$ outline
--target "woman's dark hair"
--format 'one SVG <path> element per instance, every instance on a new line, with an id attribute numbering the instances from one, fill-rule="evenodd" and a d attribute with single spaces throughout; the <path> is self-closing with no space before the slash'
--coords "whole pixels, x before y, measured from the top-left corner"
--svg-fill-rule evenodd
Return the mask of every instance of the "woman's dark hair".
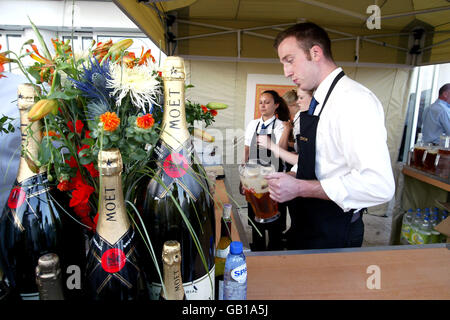
<path id="1" fill-rule="evenodd" d="M 286 102 L 285 101 L 276 91 L 272 90 L 267 90 L 262 93 L 263 94 L 267 94 L 265 93 L 272 95 L 275 104 L 278 104 L 278 106 L 276 110 L 275 109 L 275 114 L 279 120 L 284 121 L 288 121 L 290 118 L 290 112 Z"/>
<path id="2" fill-rule="evenodd" d="M 306 54 L 308 59 L 311 59 L 309 50 L 315 45 L 318 45 L 322 50 L 325 57 L 330 60 L 333 61 L 331 49 L 331 42 L 329 37 L 327 33 L 324 29 L 317 25 L 313 23 L 308 22 L 306 23 L 301 23 L 294 25 L 278 34 L 274 42 L 274 47 L 276 50 L 283 40 L 289 37 L 295 37 L 298 45 Z"/>

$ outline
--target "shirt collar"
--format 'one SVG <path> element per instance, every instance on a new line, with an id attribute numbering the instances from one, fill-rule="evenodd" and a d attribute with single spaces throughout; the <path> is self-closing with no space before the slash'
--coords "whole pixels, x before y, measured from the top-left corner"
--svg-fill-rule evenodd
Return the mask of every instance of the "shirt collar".
<path id="1" fill-rule="evenodd" d="M 438 98 L 438 102 L 444 106 L 448 107 L 449 108 L 450 108 L 450 104 L 443 100 L 439 99 Z"/>
<path id="2" fill-rule="evenodd" d="M 265 126 L 269 125 L 272 121 L 274 121 L 276 117 L 274 116 L 276 115 L 273 116 L 269 119 L 265 121 L 264 122 L 262 117 L 261 115 L 260 122 L 261 123 L 265 125 Z"/>
<path id="3" fill-rule="evenodd" d="M 300 116 L 300 113 L 303 112 L 299 110 L 295 115 L 293 120 L 294 124 L 299 118 Z"/>
<path id="4" fill-rule="evenodd" d="M 321 107 L 325 99 L 327 93 L 335 77 L 342 71 L 342 67 L 338 67 L 329 74 L 319 85 L 315 91 L 313 95 L 313 96 L 317 101 L 319 103 L 319 107 Z"/>

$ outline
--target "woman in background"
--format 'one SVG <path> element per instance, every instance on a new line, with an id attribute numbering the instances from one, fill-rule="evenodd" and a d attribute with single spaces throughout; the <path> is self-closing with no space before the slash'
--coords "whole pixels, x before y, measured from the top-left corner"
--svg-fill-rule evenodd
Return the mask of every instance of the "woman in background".
<path id="1" fill-rule="evenodd" d="M 270 141 L 275 145 L 279 142 L 284 130 L 284 122 L 289 121 L 289 110 L 287 104 L 275 90 L 267 90 L 260 95 L 259 104 L 260 118 L 252 120 L 246 128 L 244 145 L 244 161 L 255 160 L 272 164 L 278 172 L 284 171 L 284 163 L 268 149 L 259 148 L 257 143 L 258 137 L 264 137 Z M 255 216 L 252 207 L 248 203 L 248 216 L 262 234 L 261 237 L 252 225 L 252 238 L 251 251 L 283 250 L 282 238 L 282 232 L 286 227 L 286 206 L 279 205 L 280 216 L 277 220 L 267 223 L 259 223 L 254 220 Z M 242 187 L 240 185 L 240 193 L 244 194 Z M 268 245 L 266 240 L 268 235 Z"/>

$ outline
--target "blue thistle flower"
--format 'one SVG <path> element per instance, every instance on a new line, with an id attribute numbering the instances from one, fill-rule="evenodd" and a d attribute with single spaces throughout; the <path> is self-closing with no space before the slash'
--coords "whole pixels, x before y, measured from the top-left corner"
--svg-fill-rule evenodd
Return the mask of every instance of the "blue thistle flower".
<path id="1" fill-rule="evenodd" d="M 76 88 L 80 90 L 84 97 L 99 101 L 103 104 L 109 105 L 111 103 L 110 98 L 110 94 L 112 93 L 112 89 L 111 89 L 106 86 L 107 82 L 111 77 L 109 70 L 109 63 L 107 62 L 102 65 L 100 65 L 94 56 L 94 60 L 90 59 L 90 64 L 91 68 L 86 68 L 83 63 L 83 72 L 81 75 L 80 81 L 74 80 L 76 79 L 69 78 L 74 84 Z"/>

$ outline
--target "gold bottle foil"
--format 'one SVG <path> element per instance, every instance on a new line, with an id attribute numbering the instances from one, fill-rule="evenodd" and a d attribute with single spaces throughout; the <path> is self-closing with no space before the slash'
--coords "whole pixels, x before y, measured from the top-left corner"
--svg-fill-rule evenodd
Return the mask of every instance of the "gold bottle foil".
<path id="1" fill-rule="evenodd" d="M 36 268 L 36 281 L 39 293 L 40 300 L 64 300 L 61 271 L 60 267 L 59 258 L 56 254 L 51 253 L 43 255 L 39 258 L 37 267 Z"/>
<path id="2" fill-rule="evenodd" d="M 180 243 L 176 241 L 171 240 L 164 242 L 162 254 L 163 268 L 163 274 L 164 284 L 166 291 L 166 295 L 163 289 L 161 289 L 161 296 L 166 300 L 181 300 L 185 299 L 185 294 L 182 281 L 181 270 L 181 250 Z"/>
<path id="3" fill-rule="evenodd" d="M 111 244 L 115 243 L 126 233 L 130 226 L 130 222 L 126 210 L 124 202 L 121 176 L 123 164 L 119 149 L 101 150 L 98 155 L 98 165 L 100 173 L 101 199 L 101 203 L 97 228 L 97 233 Z"/>
<path id="4" fill-rule="evenodd" d="M 40 121 L 30 122 L 28 119 L 28 112 L 35 103 L 35 98 L 37 95 L 35 88 L 30 84 L 22 84 L 18 86 L 18 107 L 20 114 L 20 121 L 22 140 L 22 151 L 18 171 L 17 180 L 19 183 L 37 174 L 36 173 L 45 171 L 43 167 L 39 172 L 39 168 L 35 165 L 34 161 L 36 161 L 38 156 L 39 146 L 42 139 L 41 125 Z M 36 90 L 41 91 L 37 86 Z"/>
<path id="5" fill-rule="evenodd" d="M 184 90 L 185 80 L 185 73 L 184 60 L 180 57 L 171 56 L 166 58 L 163 66 L 162 75 L 164 83 L 164 91 L 165 97 L 163 121 L 163 131 L 160 138 L 170 147 L 175 150 L 185 142 L 190 137 L 186 121 L 185 104 L 185 94 Z"/>

